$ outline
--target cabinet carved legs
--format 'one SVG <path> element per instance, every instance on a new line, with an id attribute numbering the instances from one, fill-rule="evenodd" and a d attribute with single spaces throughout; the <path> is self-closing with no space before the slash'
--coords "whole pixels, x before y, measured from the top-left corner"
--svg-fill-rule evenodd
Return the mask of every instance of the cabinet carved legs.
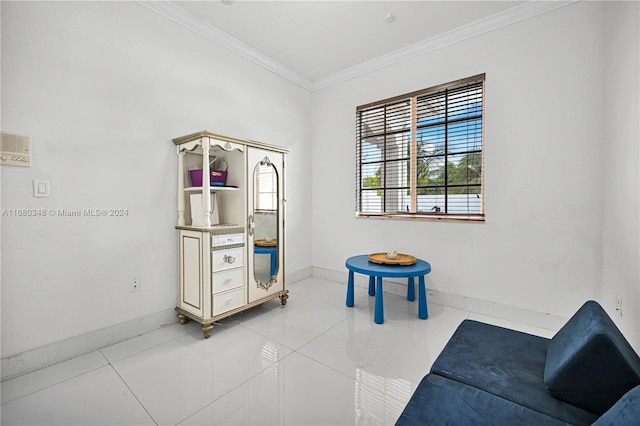
<path id="1" fill-rule="evenodd" d="M 213 324 L 209 323 L 210 324 L 202 324 L 201 327 L 202 333 L 203 331 L 204 338 L 208 338 L 211 336 L 213 327 Z"/>
<path id="2" fill-rule="evenodd" d="M 213 323 L 203 323 L 205 324 L 201 324 L 201 329 L 205 338 L 209 338 L 211 336 L 213 327 Z M 184 325 L 185 324 L 189 321 L 189 317 L 181 313 L 177 314 L 180 324 Z"/>
<path id="3" fill-rule="evenodd" d="M 288 293 L 285 293 L 280 296 L 281 304 L 281 306 L 284 307 L 286 305 L 288 297 Z"/>

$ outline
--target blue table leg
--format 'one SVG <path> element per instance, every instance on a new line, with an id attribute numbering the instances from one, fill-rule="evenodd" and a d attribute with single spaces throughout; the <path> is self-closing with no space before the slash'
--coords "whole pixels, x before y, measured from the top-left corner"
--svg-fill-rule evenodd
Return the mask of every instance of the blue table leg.
<path id="1" fill-rule="evenodd" d="M 375 310 L 374 319 L 375 323 L 380 324 L 384 322 L 383 294 L 382 277 L 377 277 L 377 286 L 375 298 Z"/>
<path id="2" fill-rule="evenodd" d="M 418 312 L 419 318 L 427 320 L 428 316 L 425 281 L 424 276 L 420 276 L 419 279 L 419 307 Z"/>
<path id="3" fill-rule="evenodd" d="M 407 299 L 410 301 L 415 301 L 415 285 L 414 278 L 415 277 L 412 276 L 408 277 L 408 284 Z"/>
<path id="4" fill-rule="evenodd" d="M 277 271 L 277 257 L 278 247 L 276 246 L 272 247 L 254 246 L 254 254 L 264 254 L 270 256 L 270 276 L 274 276 Z"/>
<path id="5" fill-rule="evenodd" d="M 354 305 L 354 273 L 353 271 L 349 271 L 348 278 L 347 293 L 346 302 L 346 306 L 351 307 L 355 306 Z"/>
<path id="6" fill-rule="evenodd" d="M 369 284 L 368 293 L 370 296 L 374 296 L 376 294 L 375 291 L 375 278 L 374 276 L 370 276 L 369 279 Z"/>
<path id="7" fill-rule="evenodd" d="M 277 248 L 271 253 L 270 266 L 270 271 L 271 275 L 269 276 L 273 276 L 276 274 L 277 264 Z"/>

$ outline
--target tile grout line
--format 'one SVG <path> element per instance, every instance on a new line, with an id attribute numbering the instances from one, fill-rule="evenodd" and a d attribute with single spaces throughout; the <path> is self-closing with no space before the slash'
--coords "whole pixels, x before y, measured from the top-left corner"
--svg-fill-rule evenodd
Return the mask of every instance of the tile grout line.
<path id="1" fill-rule="evenodd" d="M 39 388 L 28 393 L 2 403 L 4 405 L 38 393 L 50 388 L 72 380 L 85 375 L 96 371 L 103 368 L 110 366 L 110 364 L 107 360 L 107 363 L 88 370 L 81 373 L 70 376 L 58 381 Z M 19 376 L 11 380 L 17 379 L 24 376 Z M 50 367 L 44 367 L 45 369 Z M 41 369 L 36 371 L 43 370 Z"/>
<path id="2" fill-rule="evenodd" d="M 147 414 L 156 426 L 158 426 L 158 422 L 155 419 L 147 409 L 142 402 L 135 393 L 129 386 L 124 379 L 119 373 L 115 367 L 110 363 L 109 364 L 109 368 L 110 366 L 112 370 L 118 377 L 131 394 L 136 400 Z"/>
<path id="3" fill-rule="evenodd" d="M 219 395 L 199 409 L 193 412 L 183 419 L 176 423 L 176 425 L 179 425 L 197 414 L 213 404 L 220 399 L 234 391 L 243 385 L 254 379 L 261 374 L 278 364 L 285 359 L 297 351 L 282 344 L 278 343 L 274 341 L 277 344 L 291 350 L 291 353 L 285 355 L 281 358 L 266 366 L 262 369 L 256 372 L 255 374 L 234 386 L 225 392 Z M 273 341 L 274 340 L 267 337 L 246 327 L 244 328 L 266 338 Z"/>

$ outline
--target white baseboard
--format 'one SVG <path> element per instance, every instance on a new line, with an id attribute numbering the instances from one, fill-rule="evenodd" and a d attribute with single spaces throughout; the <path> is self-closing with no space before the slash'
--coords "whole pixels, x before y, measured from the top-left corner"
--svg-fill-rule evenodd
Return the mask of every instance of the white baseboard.
<path id="1" fill-rule="evenodd" d="M 4 381 L 82 355 L 154 330 L 166 325 L 178 322 L 176 311 L 172 308 L 167 310 L 118 324 L 68 339 L 1 359 L 1 380 Z M 313 272 L 312 267 L 308 267 L 287 274 L 287 282 L 291 283 L 311 277 Z"/>
<path id="2" fill-rule="evenodd" d="M 312 275 L 313 277 L 327 280 L 336 282 L 347 283 L 348 277 L 348 273 L 346 269 L 343 271 L 337 271 L 329 269 L 318 267 L 312 267 Z M 355 275 L 355 280 L 356 284 L 360 281 L 359 278 L 362 278 L 363 283 L 365 278 L 359 274 Z"/>
<path id="3" fill-rule="evenodd" d="M 159 312 L 38 348 L 1 359 L 1 379 L 4 381 L 111 345 L 157 329 L 163 326 L 177 322 L 176 312 L 173 308 Z M 499 317 L 525 324 L 534 324 L 539 327 L 557 330 L 566 322 L 566 318 L 484 300 L 471 298 L 427 288 L 427 295 L 429 302 L 491 316 L 496 316 L 496 312 L 500 313 Z M 317 267 L 308 267 L 287 274 L 287 283 L 293 283 L 312 277 L 347 284 L 348 271 L 338 271 Z M 384 292 L 402 296 L 406 295 L 407 288 L 405 280 L 384 279 Z M 368 288 L 368 277 L 355 273 L 354 284 L 359 287 Z"/>
<path id="4" fill-rule="evenodd" d="M 490 301 L 463 296 L 434 289 L 427 288 L 427 296 L 429 303 L 433 303 L 485 315 L 556 331 L 566 323 L 568 318 L 561 316 L 514 306 L 502 304 Z M 337 271 L 313 266 L 313 277 L 346 284 L 348 279 L 348 271 Z M 384 278 L 384 292 L 400 296 L 406 296 L 407 288 L 406 279 Z M 368 288 L 369 278 L 361 274 L 354 274 L 354 286 Z"/>
<path id="5" fill-rule="evenodd" d="M 68 339 L 1 359 L 1 377 L 3 381 L 82 355 L 154 330 L 177 321 L 176 311 L 172 308 L 152 314 Z"/>
<path id="6" fill-rule="evenodd" d="M 309 267 L 298 270 L 286 274 L 286 283 L 294 283 L 311 277 L 313 272 L 313 268 L 312 267 Z"/>

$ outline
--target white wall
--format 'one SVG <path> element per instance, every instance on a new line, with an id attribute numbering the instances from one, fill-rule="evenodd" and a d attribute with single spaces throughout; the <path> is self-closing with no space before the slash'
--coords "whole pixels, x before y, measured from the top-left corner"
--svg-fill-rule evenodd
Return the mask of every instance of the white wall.
<path id="1" fill-rule="evenodd" d="M 204 129 L 287 147 L 287 275 L 315 266 L 342 272 L 346 256 L 395 248 L 430 260 L 434 268 L 426 283 L 431 289 L 568 316 L 587 298 L 599 297 L 612 316 L 611 294 L 623 295 L 625 315 L 615 321 L 640 339 L 638 266 L 638 142 L 637 21 L 629 20 L 635 4 L 616 5 L 605 18 L 603 3 L 581 2 L 387 68 L 312 95 L 133 2 L 0 2 L 2 21 L 2 130 L 33 136 L 34 167 L 1 169 L 1 208 L 126 208 L 130 215 L 123 218 L 31 218 L 1 217 L 2 358 L 174 308 L 177 292 L 175 211 L 176 159 L 171 138 Z M 486 185 L 487 221 L 483 224 L 355 219 L 354 114 L 357 105 L 483 72 L 487 72 Z M 50 179 L 51 198 L 32 198 L 32 179 Z M 142 276 L 142 291 L 130 294 L 128 284 L 133 276 Z M 620 123 L 610 140 L 609 119 Z M 616 112 L 628 105 L 630 114 L 624 118 Z M 616 146 L 612 152 L 605 149 L 604 139 Z"/>
<path id="2" fill-rule="evenodd" d="M 120 208 L 129 210 L 127 217 L 2 217 L 2 359 L 18 353 L 173 308 L 177 299 L 177 248 L 176 219 L 177 158 L 172 138 L 205 129 L 242 138 L 252 139 L 290 148 L 287 160 L 287 273 L 311 268 L 309 207 L 310 94 L 297 86 L 225 50 L 135 2 L 2 2 L 2 131 L 31 135 L 33 143 L 33 168 L 2 167 L 2 209 L 41 208 L 45 209 Z M 32 197 L 32 179 L 50 179 L 51 198 L 37 199 Z M 130 293 L 128 281 L 137 276 L 142 278 L 142 291 Z"/>
<path id="3" fill-rule="evenodd" d="M 441 291 L 569 317 L 586 300 L 594 297 L 601 281 L 603 268 L 602 228 L 603 224 L 603 122 L 601 105 L 603 101 L 603 3 L 580 2 L 380 70 L 313 94 L 313 266 L 343 272 L 345 259 L 351 255 L 396 249 L 429 260 L 433 269 L 427 280 L 427 287 Z M 486 223 L 368 219 L 355 219 L 355 108 L 359 105 L 486 72 Z"/>
<path id="4" fill-rule="evenodd" d="M 604 154 L 604 185 L 604 265 L 601 300 L 608 308 L 608 312 L 615 312 L 614 320 L 636 348 L 640 348 L 640 268 L 639 235 L 640 211 L 639 207 L 640 179 L 638 168 L 640 161 L 640 105 L 640 64 L 640 4 L 636 2 L 613 2 L 607 5 L 605 24 L 606 43 L 605 56 L 605 82 L 606 94 L 603 112 L 605 127 L 602 142 L 606 147 Z M 617 295 L 622 299 L 621 311 L 615 311 L 615 302 Z"/>

